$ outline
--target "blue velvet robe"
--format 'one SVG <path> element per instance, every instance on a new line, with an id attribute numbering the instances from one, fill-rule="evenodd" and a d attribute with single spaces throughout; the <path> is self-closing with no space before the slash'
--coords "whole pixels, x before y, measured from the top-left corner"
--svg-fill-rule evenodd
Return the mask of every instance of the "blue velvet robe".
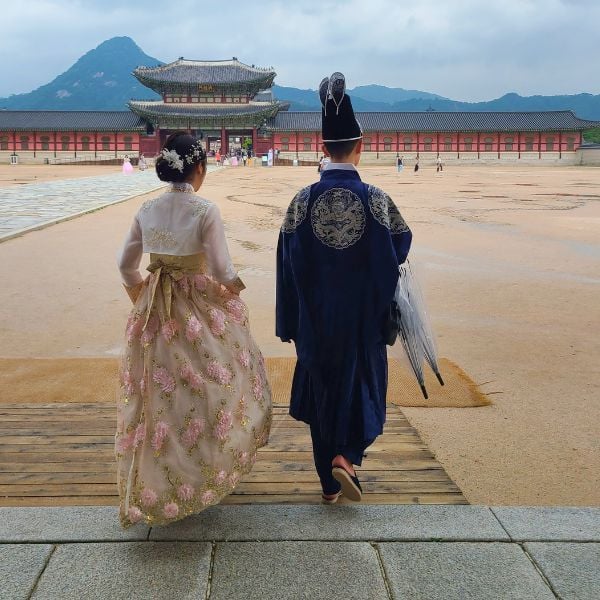
<path id="1" fill-rule="evenodd" d="M 277 255 L 276 334 L 284 341 L 294 341 L 298 358 L 291 391 L 290 413 L 295 419 L 319 426 L 322 437 L 340 450 L 347 446 L 366 447 L 383 431 L 387 384 L 387 356 L 383 328 L 398 278 L 398 266 L 405 261 L 411 244 L 412 234 L 392 200 L 380 189 L 362 182 L 356 170 L 334 168 L 323 171 L 320 181 L 300 191 L 289 206 L 279 237 Z"/>

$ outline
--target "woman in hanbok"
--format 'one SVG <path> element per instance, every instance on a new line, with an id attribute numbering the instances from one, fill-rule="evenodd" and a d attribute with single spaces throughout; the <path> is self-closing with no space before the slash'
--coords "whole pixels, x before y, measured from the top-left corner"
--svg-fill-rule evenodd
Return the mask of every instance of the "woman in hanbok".
<path id="1" fill-rule="evenodd" d="M 123 162 L 122 168 L 123 174 L 128 175 L 132 173 L 133 171 L 133 166 L 132 166 L 128 155 L 125 155 Z"/>
<path id="2" fill-rule="evenodd" d="M 138 163 L 138 167 L 140 171 L 145 171 L 147 168 L 147 163 L 144 154 L 140 154 L 139 160 Z"/>
<path id="3" fill-rule="evenodd" d="M 172 184 L 167 192 L 144 203 L 135 217 L 118 262 L 124 284 L 134 304 L 126 328 L 126 346 L 120 369 L 120 392 L 116 444 L 121 523 L 126 527 L 140 521 L 153 526 L 170 523 L 211 506 L 233 491 L 239 480 L 252 469 L 258 449 L 268 442 L 271 420 L 271 396 L 262 356 L 249 331 L 247 307 L 238 295 L 244 286 L 231 263 L 218 206 L 195 194 L 206 176 L 206 155 L 199 141 L 184 132 L 170 135 L 155 163 L 159 178 Z M 149 276 L 144 280 L 138 269 L 143 252 L 150 252 Z"/>

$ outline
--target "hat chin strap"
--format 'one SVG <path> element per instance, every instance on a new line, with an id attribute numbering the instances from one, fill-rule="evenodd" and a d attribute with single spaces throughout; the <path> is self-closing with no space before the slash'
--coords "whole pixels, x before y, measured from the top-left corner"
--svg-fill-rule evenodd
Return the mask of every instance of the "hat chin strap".
<path id="1" fill-rule="evenodd" d="M 363 138 L 362 133 L 360 136 L 348 138 L 329 140 L 327 140 L 323 139 L 322 142 L 325 143 L 344 142 L 347 141 L 353 141 L 358 140 Z"/>

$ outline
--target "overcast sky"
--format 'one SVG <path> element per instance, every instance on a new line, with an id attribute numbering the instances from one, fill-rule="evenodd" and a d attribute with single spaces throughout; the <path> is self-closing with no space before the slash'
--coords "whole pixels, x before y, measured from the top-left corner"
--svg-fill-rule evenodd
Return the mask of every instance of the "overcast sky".
<path id="1" fill-rule="evenodd" d="M 2 0 L 1 14 L 3 24 L 0 39 L 0 96 L 30 91 L 69 68 L 80 56 L 110 37 L 128 35 L 148 54 L 166 62 L 182 57 L 200 59 L 221 59 L 236 56 L 244 63 L 275 67 L 278 84 L 315 89 L 322 77 L 338 69 L 345 73 L 349 87 L 372 83 L 432 92 L 458 100 L 488 100 L 513 91 L 522 95 L 547 94 L 600 93 L 600 0 L 417 0 L 401 2 L 392 0 L 162 0 L 126 1 L 104 0 Z"/>

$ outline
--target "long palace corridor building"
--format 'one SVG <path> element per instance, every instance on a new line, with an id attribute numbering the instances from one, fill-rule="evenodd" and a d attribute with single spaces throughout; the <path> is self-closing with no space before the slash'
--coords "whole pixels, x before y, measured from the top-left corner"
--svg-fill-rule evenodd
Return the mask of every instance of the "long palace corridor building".
<path id="1" fill-rule="evenodd" d="M 272 148 L 283 158 L 316 161 L 321 153 L 320 112 L 289 112 L 289 104 L 274 99 L 271 90 L 276 74 L 273 70 L 246 65 L 236 59 L 221 61 L 196 61 L 182 58 L 165 66 L 136 68 L 133 74 L 141 83 L 160 94 L 161 100 L 130 100 L 128 111 L 0 111 L 0 161 L 34 162 L 96 160 L 136 156 L 143 152 L 147 157 L 156 155 L 167 135 L 174 130 L 187 130 L 202 138 L 208 148 L 226 153 L 248 140 L 255 154 L 260 155 Z M 573 164 L 580 163 L 584 130 L 600 126 L 599 122 L 580 119 L 571 111 L 527 112 L 358 112 L 357 117 L 363 129 L 363 163 L 392 163 L 399 154 L 406 159 L 434 159 L 439 155 L 446 161 L 558 161 Z"/>

